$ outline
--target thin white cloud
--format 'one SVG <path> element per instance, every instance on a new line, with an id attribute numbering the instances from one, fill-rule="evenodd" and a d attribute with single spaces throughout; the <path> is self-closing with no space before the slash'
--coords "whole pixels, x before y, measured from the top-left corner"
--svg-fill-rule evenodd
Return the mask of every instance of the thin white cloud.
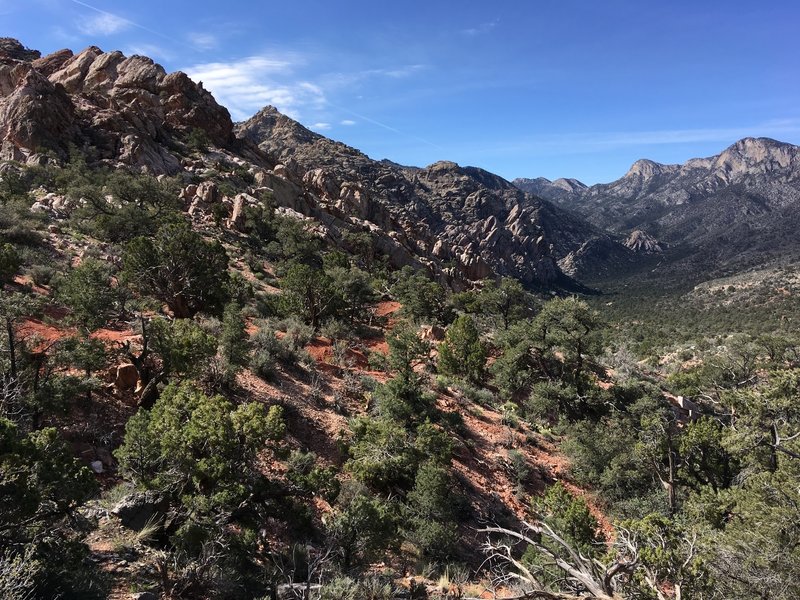
<path id="1" fill-rule="evenodd" d="M 140 43 L 134 43 L 124 48 L 123 53 L 129 56 L 134 55 L 139 55 L 164 60 L 171 60 L 174 56 L 171 52 L 167 51 L 160 46 L 154 44 Z"/>
<path id="2" fill-rule="evenodd" d="M 438 149 L 442 151 L 442 147 L 428 140 L 412 134 L 407 133 L 387 124 L 359 113 L 353 111 L 346 108 L 329 102 L 330 106 L 355 117 L 362 121 L 367 122 L 407 138 L 416 140 L 423 143 Z"/>
<path id="3" fill-rule="evenodd" d="M 628 147 L 702 143 L 729 143 L 745 137 L 778 137 L 800 133 L 800 118 L 787 118 L 766 121 L 756 125 L 739 127 L 607 132 L 554 134 L 531 136 L 520 140 L 494 145 L 482 145 L 481 150 L 488 154 L 501 155 L 524 153 L 534 156 L 539 155 L 553 155 L 590 154 Z"/>
<path id="4" fill-rule="evenodd" d="M 110 13 L 102 13 L 92 17 L 78 22 L 78 29 L 83 33 L 90 36 L 105 35 L 111 35 L 125 30 L 131 27 L 132 23 L 126 19 Z"/>
<path id="5" fill-rule="evenodd" d="M 266 54 L 247 57 L 237 61 L 208 63 L 195 65 L 185 69 L 188 75 L 196 81 L 201 81 L 206 89 L 212 92 L 218 102 L 228 108 L 235 120 L 244 120 L 267 105 L 273 105 L 282 112 L 297 119 L 304 108 L 322 108 L 326 102 L 324 93 L 320 87 L 313 83 L 293 77 L 294 68 L 305 62 L 301 56 L 289 53 L 280 55 Z"/>
<path id="6" fill-rule="evenodd" d="M 201 50 L 212 50 L 218 48 L 219 44 L 219 41 L 215 35 L 203 32 L 192 32 L 187 35 L 187 41 L 193 46 Z"/>
<path id="7" fill-rule="evenodd" d="M 497 27 L 500 21 L 499 18 L 491 21 L 480 24 L 474 27 L 461 30 L 461 34 L 469 36 L 475 36 L 488 33 Z"/>
<path id="8" fill-rule="evenodd" d="M 410 65 L 406 65 L 394 68 L 374 69 L 364 71 L 364 74 L 368 76 L 384 76 L 396 79 L 405 78 L 409 77 L 427 68 L 427 65 L 421 64 L 414 64 Z"/>
<path id="9" fill-rule="evenodd" d="M 331 124 L 329 123 L 323 122 L 319 122 L 314 124 L 309 127 L 314 130 L 327 130 L 331 129 Z"/>
<path id="10" fill-rule="evenodd" d="M 133 27 L 170 41 L 175 42 L 174 36 L 167 35 L 149 28 L 134 21 L 130 20 L 87 3 L 80 0 L 69 0 L 74 4 L 85 8 L 97 13 L 98 16 L 93 19 L 89 19 L 78 23 L 78 29 L 88 35 L 99 35 L 103 33 L 96 32 L 85 26 L 89 23 L 94 22 L 101 28 L 105 28 L 109 34 L 114 33 Z"/>
<path id="11" fill-rule="evenodd" d="M 345 119 L 340 122 L 341 125 L 346 126 L 352 126 L 356 125 L 356 121 L 349 119 Z"/>
<path id="12" fill-rule="evenodd" d="M 327 88 L 348 88 L 366 80 L 376 78 L 403 79 L 408 78 L 424 70 L 429 68 L 429 65 L 421 64 L 412 64 L 381 68 L 367 69 L 358 71 L 346 72 L 333 72 L 322 75 L 321 80 Z"/>

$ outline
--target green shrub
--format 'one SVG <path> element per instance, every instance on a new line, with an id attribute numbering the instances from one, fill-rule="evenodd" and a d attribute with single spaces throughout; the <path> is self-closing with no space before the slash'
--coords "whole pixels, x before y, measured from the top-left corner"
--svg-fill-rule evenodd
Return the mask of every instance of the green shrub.
<path id="1" fill-rule="evenodd" d="M 189 318 L 202 310 L 212 313 L 221 312 L 228 297 L 228 256 L 219 242 L 207 242 L 184 221 L 164 225 L 159 229 L 154 238 L 138 237 L 130 241 L 125 247 L 123 278 L 131 286 L 143 294 L 150 295 L 166 303 L 176 318 Z"/>
<path id="2" fill-rule="evenodd" d="M 342 568 L 346 571 L 355 566 L 366 564 L 381 556 L 386 549 L 393 545 L 397 532 L 396 507 L 372 495 L 363 486 L 351 483 L 343 487 L 332 515 L 326 525 L 326 535 L 330 545 L 338 555 Z"/>
<path id="3" fill-rule="evenodd" d="M 122 473 L 144 486 L 159 489 L 177 490 L 184 503 L 210 507 L 231 507 L 242 501 L 251 491 L 252 486 L 261 479 L 255 460 L 266 441 L 280 439 L 285 432 L 282 410 L 274 405 L 268 412 L 261 404 L 251 403 L 236 407 L 220 396 L 208 397 L 188 383 L 173 384 L 166 387 L 151 411 L 141 410 L 129 420 L 123 443 L 115 453 Z"/>
<path id="4" fill-rule="evenodd" d="M 439 358 L 438 367 L 441 372 L 445 374 L 464 377 L 473 383 L 480 383 L 485 377 L 486 350 L 480 339 L 479 333 L 472 317 L 468 315 L 462 315 L 456 319 L 448 329 L 444 341 L 439 347 Z"/>
<path id="5" fill-rule="evenodd" d="M 21 259 L 15 248 L 10 243 L 0 244 L 0 285 L 11 281 L 18 272 L 21 265 Z"/>
<path id="6" fill-rule="evenodd" d="M 70 270 L 58 285 L 57 294 L 58 299 L 71 309 L 73 319 L 86 328 L 91 330 L 105 325 L 117 307 L 119 295 L 117 290 L 111 284 L 112 269 L 107 264 L 92 258 L 87 258 L 77 267 Z"/>
<path id="7" fill-rule="evenodd" d="M 334 501 L 339 492 L 340 486 L 336 476 L 336 470 L 330 467 L 322 467 L 317 464 L 318 458 L 314 453 L 308 452 L 294 451 L 290 454 L 287 464 L 287 477 L 292 483 L 305 492 L 322 497 L 329 503 Z"/>
<path id="8" fill-rule="evenodd" d="M 443 467 L 431 462 L 422 463 L 416 475 L 414 486 L 408 496 L 405 511 L 406 520 L 402 530 L 404 534 L 419 550 L 424 555 L 437 560 L 445 560 L 452 554 L 457 538 L 457 526 L 453 509 L 453 483 L 447 470 Z"/>
<path id="9" fill-rule="evenodd" d="M 31 267 L 31 276 L 35 284 L 41 286 L 46 286 L 50 284 L 56 273 L 55 269 L 47 265 L 38 264 Z"/>
<path id="10" fill-rule="evenodd" d="M 450 322 L 453 315 L 452 310 L 447 303 L 447 293 L 444 287 L 438 283 L 430 280 L 428 276 L 415 270 L 409 266 L 405 266 L 396 276 L 396 282 L 392 288 L 392 294 L 402 305 L 402 312 L 415 320 L 420 320 L 443 324 Z"/>

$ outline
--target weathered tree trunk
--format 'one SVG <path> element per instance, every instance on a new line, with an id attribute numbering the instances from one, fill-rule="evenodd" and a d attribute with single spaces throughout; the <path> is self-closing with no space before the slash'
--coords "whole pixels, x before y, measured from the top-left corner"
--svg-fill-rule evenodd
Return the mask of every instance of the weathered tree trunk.
<path id="1" fill-rule="evenodd" d="M 12 379 L 16 380 L 17 376 L 16 351 L 15 346 L 15 339 L 13 327 L 13 320 L 7 317 L 5 318 L 9 349 L 10 371 Z"/>

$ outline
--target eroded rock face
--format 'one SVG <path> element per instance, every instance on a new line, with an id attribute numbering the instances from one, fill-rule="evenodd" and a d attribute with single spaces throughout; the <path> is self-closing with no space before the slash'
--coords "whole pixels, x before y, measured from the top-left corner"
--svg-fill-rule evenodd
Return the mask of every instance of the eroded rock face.
<path id="1" fill-rule="evenodd" d="M 656 238 L 640 230 L 633 230 L 624 243 L 625 246 L 635 252 L 648 254 L 659 253 L 664 251 Z"/>
<path id="2" fill-rule="evenodd" d="M 95 45 L 75 54 L 66 49 L 45 57 L 26 49 L 16 40 L 0 39 L 0 132 L 3 158 L 26 159 L 42 147 L 65 156 L 69 145 L 94 147 L 101 157 L 155 173 L 177 173 L 181 167 L 180 161 L 170 148 L 174 141 L 183 139 L 194 129 L 202 130 L 214 146 L 226 148 L 237 145 L 229 112 L 217 104 L 210 93 L 181 73 L 167 74 L 162 67 L 145 56 L 126 57 L 120 52 L 104 52 Z"/>
<path id="3" fill-rule="evenodd" d="M 5 59 L 0 56 L 0 158 L 7 160 L 18 160 L 23 161 L 41 149 L 57 149 L 62 147 L 65 140 L 73 139 L 77 132 L 75 111 L 68 95 L 35 70 L 30 63 L 11 59 Z"/>

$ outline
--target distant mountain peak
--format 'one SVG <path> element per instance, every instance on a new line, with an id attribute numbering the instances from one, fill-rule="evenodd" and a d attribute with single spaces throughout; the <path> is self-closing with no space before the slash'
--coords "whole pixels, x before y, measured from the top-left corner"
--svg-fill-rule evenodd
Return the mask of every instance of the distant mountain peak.
<path id="1" fill-rule="evenodd" d="M 577 179 L 573 178 L 558 178 L 550 183 L 555 186 L 570 192 L 581 191 L 587 189 L 587 185 Z"/>
<path id="2" fill-rule="evenodd" d="M 563 201 L 568 201 L 571 197 L 579 195 L 587 189 L 587 185 L 574 178 L 559 178 L 552 181 L 544 177 L 532 178 L 517 178 L 511 183 L 524 191 L 547 199 Z"/>
<path id="3" fill-rule="evenodd" d="M 732 174 L 741 173 L 745 174 L 753 172 L 762 173 L 783 170 L 798 166 L 798 148 L 790 144 L 780 142 L 770 138 L 756 138 L 749 137 L 740 140 L 727 148 L 713 160 L 713 167 Z"/>
<path id="4" fill-rule="evenodd" d="M 624 177 L 626 178 L 635 177 L 640 177 L 645 179 L 649 179 L 667 172 L 672 172 L 678 169 L 678 165 L 666 165 L 647 159 L 639 159 L 632 165 Z"/>

